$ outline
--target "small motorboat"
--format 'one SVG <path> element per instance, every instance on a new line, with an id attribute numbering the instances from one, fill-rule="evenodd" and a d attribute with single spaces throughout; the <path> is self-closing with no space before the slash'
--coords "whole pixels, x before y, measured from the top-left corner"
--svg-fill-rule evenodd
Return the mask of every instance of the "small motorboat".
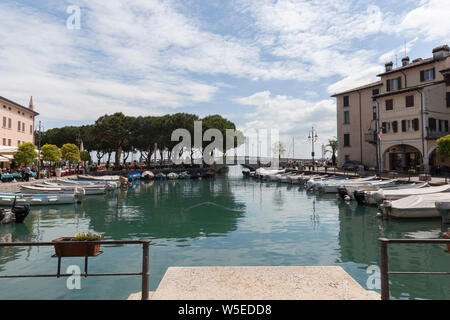
<path id="1" fill-rule="evenodd" d="M 401 199 L 392 201 L 386 199 L 379 207 L 381 212 L 377 214 L 379 216 L 399 218 L 441 218 L 441 214 L 436 206 L 436 202 L 446 202 L 450 201 L 450 192 L 444 192 L 442 193 L 437 193 L 417 195 L 408 196 Z"/>
<path id="2" fill-rule="evenodd" d="M 190 174 L 186 171 L 179 174 L 179 179 L 190 179 Z"/>
<path id="3" fill-rule="evenodd" d="M 378 190 L 382 188 L 389 188 L 394 187 L 399 184 L 397 184 L 397 179 L 394 179 L 390 180 L 380 180 L 370 181 L 366 183 L 360 184 L 343 186 L 346 190 L 346 194 L 353 200 L 357 200 L 355 198 L 355 192 L 361 190 Z"/>
<path id="4" fill-rule="evenodd" d="M 158 173 L 155 175 L 155 179 L 158 180 L 165 180 L 167 178 L 165 174 L 163 173 Z"/>
<path id="5" fill-rule="evenodd" d="M 67 179 L 66 179 L 61 179 L 59 178 L 55 180 L 58 185 L 76 185 L 81 186 L 90 185 L 105 186 L 110 189 L 116 189 L 120 187 L 120 181 L 102 181 L 92 180 L 88 181 L 88 180 Z M 44 182 L 44 184 L 48 183 L 49 182 Z"/>
<path id="6" fill-rule="evenodd" d="M 167 175 L 167 179 L 172 180 L 177 180 L 179 176 L 179 175 L 173 172 L 172 172 Z"/>
<path id="7" fill-rule="evenodd" d="M 74 193 L 68 194 L 39 194 L 7 193 L 2 193 L 0 196 L 0 205 L 9 206 L 14 203 L 21 205 L 26 205 L 24 204 L 33 205 L 43 205 L 66 204 L 72 204 L 80 200 L 79 195 Z"/>
<path id="8" fill-rule="evenodd" d="M 33 185 L 36 187 L 53 188 L 60 188 L 64 190 L 70 190 L 74 191 L 77 187 L 85 190 L 87 195 L 102 194 L 107 193 L 105 192 L 111 190 L 115 189 L 115 185 L 110 184 L 112 183 L 104 184 L 93 184 L 71 185 L 66 185 L 44 181 L 42 184 L 37 184 Z"/>
<path id="9" fill-rule="evenodd" d="M 144 171 L 142 174 L 141 179 L 146 180 L 153 180 L 155 177 L 156 176 L 152 173 L 154 172 L 148 171 Z"/>
<path id="10" fill-rule="evenodd" d="M 85 181 L 99 181 L 103 182 L 110 181 L 116 181 L 116 182 L 120 180 L 120 176 L 116 175 L 112 176 L 100 176 L 82 175 L 77 175 L 78 180 Z M 71 179 L 69 180 L 73 180 L 75 179 Z"/>
<path id="11" fill-rule="evenodd" d="M 0 224 L 7 224 L 15 222 L 16 223 L 23 223 L 25 219 L 28 215 L 30 212 L 30 206 L 26 204 L 18 206 L 14 203 L 11 209 L 8 209 L 0 208 Z"/>
<path id="12" fill-rule="evenodd" d="M 300 182 L 300 180 L 302 176 L 301 174 L 291 174 L 287 175 L 287 177 L 288 183 L 295 184 L 299 184 Z"/>
<path id="13" fill-rule="evenodd" d="M 140 180 L 142 176 L 141 172 L 139 171 L 133 171 L 129 172 L 127 176 L 133 180 Z"/>
<path id="14" fill-rule="evenodd" d="M 366 194 L 366 198 L 368 203 L 376 203 L 380 204 L 385 200 L 389 200 L 391 201 L 400 199 L 414 195 L 423 195 L 439 193 L 450 192 L 450 184 L 445 185 L 433 187 L 411 188 L 405 189 L 389 190 L 385 190 L 381 189 L 376 191 L 368 191 Z"/>
<path id="15" fill-rule="evenodd" d="M 380 190 L 389 190 L 389 191 L 405 189 L 417 189 L 429 186 L 427 182 L 422 183 L 399 184 L 390 187 L 382 186 L 381 188 L 377 186 L 361 187 L 357 190 L 354 191 L 354 196 L 356 201 L 360 204 L 366 204 L 373 205 L 377 204 L 377 203 L 373 196 L 369 196 Z"/>
<path id="16" fill-rule="evenodd" d="M 343 180 L 327 181 L 321 182 L 318 186 L 318 190 L 322 190 L 325 193 L 336 193 L 340 192 L 337 190 L 341 187 L 344 187 L 348 185 L 356 184 L 360 184 L 360 185 L 372 180 L 376 180 L 376 176 L 372 176 L 372 177 L 353 179 Z"/>

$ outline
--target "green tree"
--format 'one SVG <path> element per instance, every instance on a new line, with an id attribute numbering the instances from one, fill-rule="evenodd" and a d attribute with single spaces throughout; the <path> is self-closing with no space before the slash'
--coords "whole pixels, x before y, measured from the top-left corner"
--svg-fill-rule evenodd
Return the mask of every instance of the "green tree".
<path id="1" fill-rule="evenodd" d="M 285 153 L 286 151 L 285 147 L 284 146 L 281 142 L 275 142 L 273 145 L 273 152 L 277 155 L 278 155 L 279 160 L 279 164 L 281 161 L 281 155 Z"/>
<path id="2" fill-rule="evenodd" d="M 331 148 L 332 156 L 332 161 L 334 167 L 336 164 L 336 155 L 338 148 L 338 142 L 336 138 L 334 137 L 336 139 L 330 139 L 328 140 L 328 144 L 327 146 Z"/>
<path id="3" fill-rule="evenodd" d="M 446 158 L 450 157 L 450 135 L 448 135 L 443 137 L 442 137 L 437 140 L 438 147 L 437 151 L 439 155 Z"/>
<path id="4" fill-rule="evenodd" d="M 14 162 L 25 165 L 30 164 L 37 160 L 38 154 L 35 149 L 35 147 L 32 143 L 28 142 L 24 142 L 18 146 L 18 150 L 14 155 Z"/>
<path id="5" fill-rule="evenodd" d="M 80 154 L 79 149 L 75 144 L 67 143 L 61 147 L 61 149 L 62 159 L 68 162 L 69 164 L 69 169 L 71 164 L 79 163 L 80 159 Z"/>
<path id="6" fill-rule="evenodd" d="M 91 160 L 91 156 L 89 152 L 85 150 L 86 151 L 81 151 L 80 154 L 80 160 L 84 162 L 90 162 Z"/>
<path id="7" fill-rule="evenodd" d="M 117 170 L 120 165 L 120 159 L 124 145 L 129 138 L 131 134 L 131 129 L 135 118 L 126 116 L 122 113 L 119 112 L 112 115 L 105 115 L 99 118 L 95 123 L 95 135 L 99 140 L 101 144 L 103 149 L 108 150 L 114 150 L 115 154 L 115 166 Z"/>
<path id="8" fill-rule="evenodd" d="M 59 148 L 55 145 L 49 144 L 45 144 L 45 145 L 41 147 L 41 151 L 42 159 L 43 161 L 47 161 L 51 163 L 51 166 L 56 166 L 56 164 L 60 162 L 61 158 L 61 152 Z"/>

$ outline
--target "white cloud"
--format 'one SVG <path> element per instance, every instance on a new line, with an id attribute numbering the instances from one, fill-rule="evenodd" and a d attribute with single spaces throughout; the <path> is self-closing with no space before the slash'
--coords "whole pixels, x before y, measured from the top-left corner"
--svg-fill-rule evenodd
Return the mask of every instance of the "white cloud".
<path id="1" fill-rule="evenodd" d="M 450 19 L 448 18 L 450 13 L 450 1 L 444 0 L 422 0 L 419 7 L 413 9 L 406 15 L 396 30 L 401 34 L 405 32 L 409 34 L 416 35 L 419 33 L 424 35 L 428 41 L 433 41 L 443 39 L 450 39 Z"/>
<path id="2" fill-rule="evenodd" d="M 330 99 L 313 102 L 302 99 L 281 95 L 277 95 L 273 96 L 270 91 L 262 91 L 246 97 L 236 98 L 235 102 L 254 109 L 247 112 L 244 111 L 244 116 L 247 122 L 239 128 L 245 132 L 261 129 L 277 129 L 280 133 L 280 139 L 285 145 L 289 145 L 293 137 L 296 141 L 296 156 L 305 157 L 309 156 L 310 148 L 307 140 L 308 132 L 313 125 L 317 131 L 319 136 L 318 145 L 325 143 L 336 134 L 336 108 L 334 99 Z"/>

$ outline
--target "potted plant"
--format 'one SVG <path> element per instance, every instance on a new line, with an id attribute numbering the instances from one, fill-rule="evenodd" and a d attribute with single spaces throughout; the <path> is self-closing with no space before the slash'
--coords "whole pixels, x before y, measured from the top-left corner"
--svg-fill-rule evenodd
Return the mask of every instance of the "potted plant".
<path id="1" fill-rule="evenodd" d="M 442 238 L 446 239 L 450 239 L 450 231 L 448 231 L 444 233 L 443 234 Z M 450 251 L 450 243 L 446 243 L 448 251 L 449 253 Z"/>
<path id="2" fill-rule="evenodd" d="M 74 237 L 63 237 L 53 240 L 55 243 L 54 247 L 56 256 L 61 257 L 74 257 L 91 256 L 95 256 L 99 253 L 100 249 L 100 244 L 95 243 L 93 244 L 74 244 L 58 243 L 58 242 L 81 241 L 85 242 L 94 241 L 99 241 L 103 240 L 103 234 L 98 234 L 78 232 Z"/>

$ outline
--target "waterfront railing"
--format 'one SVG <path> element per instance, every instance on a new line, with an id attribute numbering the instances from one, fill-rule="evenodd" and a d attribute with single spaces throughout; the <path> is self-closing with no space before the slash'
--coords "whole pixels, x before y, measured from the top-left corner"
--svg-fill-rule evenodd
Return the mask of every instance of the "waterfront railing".
<path id="1" fill-rule="evenodd" d="M 395 239 L 379 238 L 380 246 L 380 259 L 381 293 L 381 300 L 390 300 L 389 275 L 450 275 L 450 272 L 443 271 L 441 272 L 429 272 L 425 271 L 415 272 L 408 272 L 390 271 L 389 268 L 388 245 L 393 244 L 450 244 L 450 239 Z"/>
<path id="2" fill-rule="evenodd" d="M 88 277 L 95 276 L 99 277 L 112 276 L 141 276 L 142 280 L 142 289 L 141 300 L 147 300 L 149 296 L 149 252 L 150 240 L 145 239 L 143 240 L 129 240 L 107 241 L 61 241 L 56 243 L 54 242 L 18 242 L 0 243 L 0 247 L 40 247 L 60 245 L 85 245 L 86 249 L 84 273 L 79 276 Z M 88 273 L 88 246 L 99 244 L 103 246 L 112 245 L 125 245 L 142 244 L 142 268 L 141 272 L 123 273 Z M 58 256 L 54 255 L 58 258 L 57 274 L 27 274 L 5 275 L 0 275 L 0 279 L 15 278 L 51 278 L 56 277 L 56 278 L 73 276 L 73 274 L 61 274 L 60 270 L 61 266 L 61 260 L 62 256 Z"/>

